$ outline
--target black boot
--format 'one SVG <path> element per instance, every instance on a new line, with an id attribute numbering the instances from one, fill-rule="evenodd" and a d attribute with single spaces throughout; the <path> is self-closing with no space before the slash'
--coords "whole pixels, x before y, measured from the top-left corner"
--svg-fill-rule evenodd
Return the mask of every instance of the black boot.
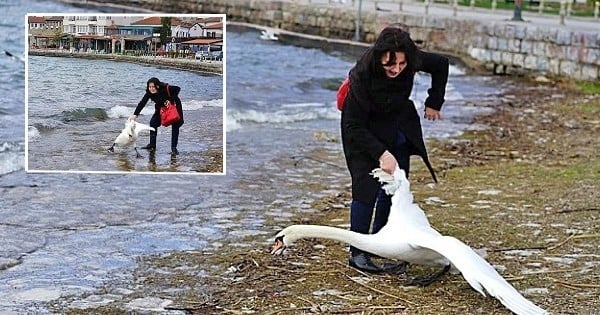
<path id="1" fill-rule="evenodd" d="M 380 267 L 373 263 L 369 255 L 363 252 L 359 252 L 361 253 L 351 255 L 349 262 L 350 266 L 365 272 L 374 273 L 378 273 L 382 271 Z"/>
<path id="2" fill-rule="evenodd" d="M 142 149 L 148 150 L 150 151 L 154 151 L 156 148 L 157 133 L 154 131 L 150 131 L 150 143 L 147 145 L 141 148 Z"/>
<path id="3" fill-rule="evenodd" d="M 172 148 L 171 153 L 173 155 L 178 155 L 179 153 L 179 151 L 177 149 L 178 142 L 179 132 L 180 125 L 173 125 L 172 131 L 171 148 Z"/>

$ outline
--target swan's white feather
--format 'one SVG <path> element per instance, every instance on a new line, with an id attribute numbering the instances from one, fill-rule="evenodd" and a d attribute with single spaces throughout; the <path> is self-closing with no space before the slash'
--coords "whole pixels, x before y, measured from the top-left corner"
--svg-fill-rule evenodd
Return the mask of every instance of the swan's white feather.
<path id="1" fill-rule="evenodd" d="M 137 122 L 135 122 L 135 127 L 134 132 L 136 136 L 136 137 L 143 131 L 155 131 L 155 128 L 145 124 Z"/>
<path id="2" fill-rule="evenodd" d="M 433 266 L 446 266 L 450 264 L 454 270 L 458 270 L 473 289 L 485 296 L 486 292 L 497 299 L 510 310 L 519 315 L 542 315 L 548 313 L 524 297 L 497 272 L 485 259 L 480 256 L 470 247 L 454 237 L 442 235 L 430 226 L 428 219 L 422 209 L 414 203 L 409 183 L 403 170 L 397 168 L 392 176 L 380 169 L 374 170 L 372 174 L 379 179 L 385 189 L 393 193 L 392 204 L 387 224 L 376 234 L 362 234 L 334 227 L 310 225 L 292 225 L 279 232 L 276 237 L 286 246 L 299 239 L 317 237 L 328 238 L 351 244 L 360 249 L 383 257 L 405 261 L 413 264 Z"/>
<path id="3" fill-rule="evenodd" d="M 155 128 L 145 124 L 134 121 L 135 120 L 128 119 L 125 123 L 125 127 L 121 131 L 114 141 L 114 144 L 124 147 L 125 146 L 135 145 L 137 139 L 140 133 L 141 132 L 146 130 L 151 131 L 155 131 Z"/>
<path id="4" fill-rule="evenodd" d="M 548 313 L 525 298 L 496 271 L 487 261 L 480 256 L 470 247 L 454 237 L 442 235 L 431 227 L 422 209 L 416 204 L 412 202 L 413 197 L 410 191 L 410 185 L 403 170 L 396 168 L 392 181 L 387 176 L 379 178 L 385 186 L 393 186 L 395 190 L 392 199 L 392 205 L 387 225 L 382 229 L 392 229 L 402 231 L 404 241 L 412 246 L 431 249 L 450 261 L 454 268 L 458 269 L 473 289 L 485 296 L 485 292 L 496 298 L 509 309 L 518 314 L 546 314 Z M 389 258 L 404 259 L 401 257 L 391 257 Z M 375 177 L 380 172 L 374 172 Z"/>

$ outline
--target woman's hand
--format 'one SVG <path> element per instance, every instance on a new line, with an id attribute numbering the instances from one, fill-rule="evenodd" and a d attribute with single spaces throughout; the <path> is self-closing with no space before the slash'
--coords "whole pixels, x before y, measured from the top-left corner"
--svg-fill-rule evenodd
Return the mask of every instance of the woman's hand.
<path id="1" fill-rule="evenodd" d="M 393 174 L 397 164 L 397 162 L 395 158 L 390 152 L 386 150 L 379 158 L 380 166 L 384 171 L 390 174 Z"/>
<path id="2" fill-rule="evenodd" d="M 128 119 L 131 120 L 135 121 L 138 116 L 136 115 L 130 115 Z"/>
<path id="3" fill-rule="evenodd" d="M 427 107 L 425 107 L 425 111 L 424 118 L 426 118 L 428 120 L 434 120 L 439 119 L 441 118 L 440 111 Z"/>

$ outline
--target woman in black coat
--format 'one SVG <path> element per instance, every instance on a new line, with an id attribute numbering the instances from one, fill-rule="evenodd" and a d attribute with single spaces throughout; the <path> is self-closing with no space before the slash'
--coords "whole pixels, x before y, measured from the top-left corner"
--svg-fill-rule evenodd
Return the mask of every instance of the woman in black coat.
<path id="1" fill-rule="evenodd" d="M 142 99 L 138 104 L 134 112 L 130 117 L 130 119 L 135 120 L 150 99 L 155 102 L 155 111 L 150 121 L 149 125 L 157 130 L 157 129 L 161 124 L 160 111 L 161 107 L 165 105 L 167 100 L 175 103 L 178 112 L 181 119 L 172 125 L 171 151 L 174 155 L 178 154 L 177 145 L 178 145 L 179 129 L 184 124 L 182 106 L 181 101 L 179 97 L 180 87 L 160 82 L 159 79 L 153 77 L 148 80 L 146 92 Z M 156 147 L 157 131 L 151 131 L 149 144 L 141 148 L 153 151 Z"/>
<path id="2" fill-rule="evenodd" d="M 443 103 L 449 68 L 448 59 L 444 56 L 419 50 L 411 39 L 408 33 L 393 25 L 382 30 L 374 45 L 364 53 L 350 72 L 350 89 L 344 103 L 341 120 L 341 130 L 344 153 L 352 181 L 352 200 L 350 212 L 350 230 L 365 234 L 369 233 L 374 208 L 377 200 L 372 233 L 376 233 L 387 221 L 392 199 L 384 193 L 379 184 L 369 173 L 375 168 L 380 167 L 389 173 L 393 172 L 397 164 L 408 173 L 410 155 L 419 155 L 427 166 L 433 178 L 437 182 L 435 175 L 428 158 L 422 134 L 420 118 L 410 97 L 416 72 L 421 71 L 431 74 L 431 84 L 425 104 L 424 118 L 431 120 L 440 119 L 440 110 Z M 377 272 L 382 270 L 371 261 L 371 255 L 351 246 L 350 266 L 369 272 Z"/>

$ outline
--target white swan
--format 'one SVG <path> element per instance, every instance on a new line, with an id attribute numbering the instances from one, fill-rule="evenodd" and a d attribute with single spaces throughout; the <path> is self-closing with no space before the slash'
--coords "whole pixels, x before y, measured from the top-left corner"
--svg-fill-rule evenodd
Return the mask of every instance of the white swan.
<path id="1" fill-rule="evenodd" d="M 260 39 L 265 40 L 269 40 L 274 41 L 278 40 L 278 38 L 272 29 L 268 29 L 268 28 L 266 29 L 261 31 Z"/>
<path id="2" fill-rule="evenodd" d="M 424 213 L 418 205 L 414 203 L 409 183 L 403 170 L 397 168 L 393 176 L 380 169 L 374 170 L 372 174 L 384 184 L 384 189 L 389 193 L 393 193 L 392 204 L 387 224 L 376 234 L 362 234 L 334 227 L 311 225 L 293 225 L 284 229 L 276 235 L 275 242 L 272 254 L 281 254 L 287 246 L 299 239 L 306 238 L 326 238 L 348 243 L 360 249 L 382 257 L 406 261 L 412 264 L 434 266 L 443 266 L 443 270 L 433 275 L 434 279 L 426 279 L 425 285 L 452 268 L 461 272 L 466 281 L 478 292 L 485 296 L 485 291 L 496 298 L 505 306 L 513 312 L 520 315 L 535 315 L 548 313 L 525 298 L 512 286 L 488 263 L 471 248 L 456 238 L 442 235 L 431 227 Z"/>
<path id="3" fill-rule="evenodd" d="M 114 141 L 112 145 L 107 151 L 114 152 L 115 145 L 123 147 L 129 146 L 133 145 L 136 152 L 136 157 L 142 157 L 137 150 L 136 143 L 137 138 L 140 132 L 146 130 L 155 131 L 155 128 L 145 124 L 139 123 L 134 120 L 128 119 L 125 124 L 124 128 Z"/>

